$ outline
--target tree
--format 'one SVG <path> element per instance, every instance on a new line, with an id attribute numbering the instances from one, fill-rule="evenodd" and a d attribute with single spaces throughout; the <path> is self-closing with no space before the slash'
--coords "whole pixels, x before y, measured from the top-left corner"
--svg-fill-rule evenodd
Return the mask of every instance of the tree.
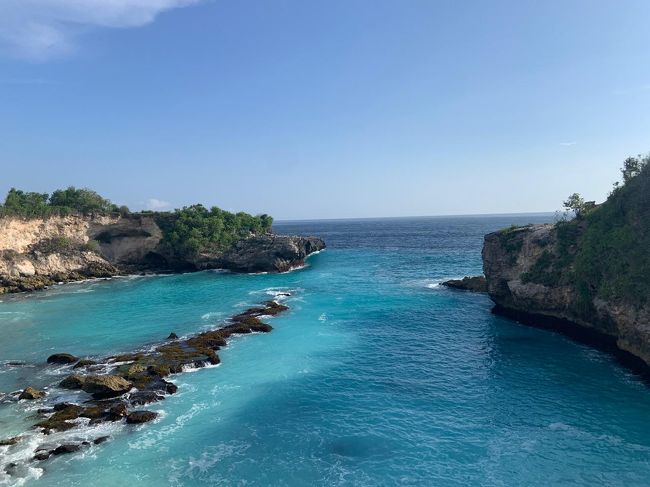
<path id="1" fill-rule="evenodd" d="M 628 157 L 623 163 L 623 167 L 621 168 L 621 172 L 623 176 L 623 183 L 626 184 L 627 183 L 641 172 L 645 162 L 643 159 L 634 157 Z"/>
<path id="2" fill-rule="evenodd" d="M 41 216 L 47 213 L 48 209 L 47 204 L 49 195 L 47 193 L 25 192 L 11 187 L 7 195 L 3 207 L 4 212 L 12 214 L 31 217 L 32 216 Z"/>
<path id="3" fill-rule="evenodd" d="M 108 200 L 102 197 L 96 192 L 89 189 L 77 189 L 73 185 L 64 190 L 58 190 L 53 192 L 50 198 L 50 205 L 62 208 L 68 208 L 83 213 L 104 213 L 117 210 L 117 207 Z"/>
<path id="4" fill-rule="evenodd" d="M 565 202 L 564 200 L 563 206 L 567 212 L 572 211 L 578 219 L 584 216 L 587 209 L 587 205 L 583 198 L 577 193 L 572 193 Z"/>

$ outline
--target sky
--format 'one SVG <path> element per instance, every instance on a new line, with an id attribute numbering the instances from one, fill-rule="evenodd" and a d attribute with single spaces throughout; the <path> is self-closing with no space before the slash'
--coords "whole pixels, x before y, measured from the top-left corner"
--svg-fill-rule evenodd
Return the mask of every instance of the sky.
<path id="1" fill-rule="evenodd" d="M 619 175 L 618 169 L 625 157 L 650 151 L 650 3 L 646 0 L 606 2 L 587 0 L 507 1 L 389 0 L 0 0 L 0 194 L 13 187 L 46 193 L 69 185 L 92 188 L 115 202 L 136 209 L 168 209 L 198 202 L 234 211 L 271 214 L 278 219 L 297 219 L 558 211 L 569 193 L 580 192 L 586 199 L 602 201 Z"/>

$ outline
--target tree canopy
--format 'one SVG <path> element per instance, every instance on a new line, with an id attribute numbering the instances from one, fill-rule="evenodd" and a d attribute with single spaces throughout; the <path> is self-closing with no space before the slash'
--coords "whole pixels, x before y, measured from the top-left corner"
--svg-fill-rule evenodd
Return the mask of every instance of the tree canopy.
<path id="1" fill-rule="evenodd" d="M 273 218 L 268 215 L 253 216 L 244 212 L 233 213 L 225 211 L 217 207 L 207 208 L 200 204 L 190 206 L 178 209 L 173 212 L 162 212 L 154 214 L 157 222 L 163 231 L 164 241 L 170 250 L 178 256 L 190 258 L 202 252 L 216 252 L 225 250 L 237 241 L 249 236 L 271 231 Z"/>
<path id="2" fill-rule="evenodd" d="M 103 214 L 118 211 L 118 207 L 94 191 L 84 188 L 76 188 L 70 185 L 67 189 L 54 191 L 51 195 L 47 193 L 26 192 L 12 187 L 7 194 L 4 204 L 0 206 L 0 215 L 31 217 L 45 217 L 55 215 L 84 214 Z"/>

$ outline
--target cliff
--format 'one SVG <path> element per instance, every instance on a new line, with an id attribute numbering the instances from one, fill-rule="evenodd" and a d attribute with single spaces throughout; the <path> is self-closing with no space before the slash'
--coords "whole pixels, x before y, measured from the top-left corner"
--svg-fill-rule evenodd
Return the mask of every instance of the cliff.
<path id="1" fill-rule="evenodd" d="M 530 324 L 551 328 L 615 352 L 619 357 L 650 365 L 650 168 L 645 167 L 638 175 L 614 191 L 607 201 L 572 220 L 555 224 L 516 227 L 489 234 L 485 238 L 482 256 L 489 297 L 496 303 L 495 311 Z"/>
<path id="2" fill-rule="evenodd" d="M 0 293 L 36 290 L 55 283 L 143 271 L 158 272 L 223 268 L 238 272 L 283 272 L 302 265 L 307 255 L 325 248 L 324 241 L 314 237 L 296 237 L 265 234 L 242 238 L 222 251 L 200 252 L 177 254 L 164 239 L 164 234 L 155 217 L 143 213 L 124 216 L 52 216 L 44 218 L 24 218 L 7 216 L 0 218 Z"/>

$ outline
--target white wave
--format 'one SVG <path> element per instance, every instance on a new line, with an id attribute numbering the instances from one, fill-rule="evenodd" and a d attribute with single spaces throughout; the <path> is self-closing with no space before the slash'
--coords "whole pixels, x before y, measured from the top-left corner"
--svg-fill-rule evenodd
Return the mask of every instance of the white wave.
<path id="1" fill-rule="evenodd" d="M 208 408 L 208 403 L 194 403 L 186 413 L 178 416 L 172 424 L 166 425 L 158 429 L 152 429 L 144 431 L 141 437 L 128 443 L 129 448 L 134 450 L 147 449 L 155 447 L 159 447 L 163 439 L 172 436 L 197 414 L 201 411 Z M 158 422 L 167 416 L 167 413 L 160 411 L 155 411 L 159 413 L 159 417 L 154 421 Z"/>
<path id="2" fill-rule="evenodd" d="M 186 364 L 188 365 L 183 365 L 181 369 L 183 373 L 192 373 L 205 369 L 210 369 L 219 367 L 222 364 L 206 364 L 202 366 L 197 366 L 190 364 Z"/>
<path id="3" fill-rule="evenodd" d="M 304 264 L 302 265 L 292 266 L 286 271 L 279 273 L 282 274 L 287 274 L 296 271 L 304 269 L 309 267 L 309 265 L 308 264 Z"/>
<path id="4" fill-rule="evenodd" d="M 92 426 L 88 426 L 89 419 L 80 418 L 74 421 L 79 427 L 63 432 L 53 432 L 48 435 L 36 430 L 30 430 L 20 435 L 21 439 L 16 445 L 0 447 L 0 485 L 20 485 L 38 478 L 43 474 L 43 470 L 38 463 L 34 463 L 32 459 L 37 449 L 53 449 L 60 445 L 73 443 L 78 444 L 85 441 L 91 444 L 82 446 L 82 452 L 86 453 L 97 448 L 93 443 L 97 438 L 105 436 L 114 436 L 125 427 L 123 422 L 105 422 Z M 16 465 L 12 475 L 8 475 L 5 470 L 11 463 Z"/>
<path id="5" fill-rule="evenodd" d="M 271 287 L 263 290 L 264 293 L 273 297 L 273 300 L 279 303 L 290 298 L 296 299 L 296 294 L 302 291 L 302 288 L 275 287 Z"/>
<path id="6" fill-rule="evenodd" d="M 326 313 L 323 313 L 319 316 L 318 320 L 322 322 L 323 322 L 327 321 L 328 317 L 327 317 Z"/>
<path id="7" fill-rule="evenodd" d="M 226 315 L 225 314 L 224 312 L 210 312 L 203 314 L 201 317 L 202 320 L 208 320 L 221 318 Z"/>

